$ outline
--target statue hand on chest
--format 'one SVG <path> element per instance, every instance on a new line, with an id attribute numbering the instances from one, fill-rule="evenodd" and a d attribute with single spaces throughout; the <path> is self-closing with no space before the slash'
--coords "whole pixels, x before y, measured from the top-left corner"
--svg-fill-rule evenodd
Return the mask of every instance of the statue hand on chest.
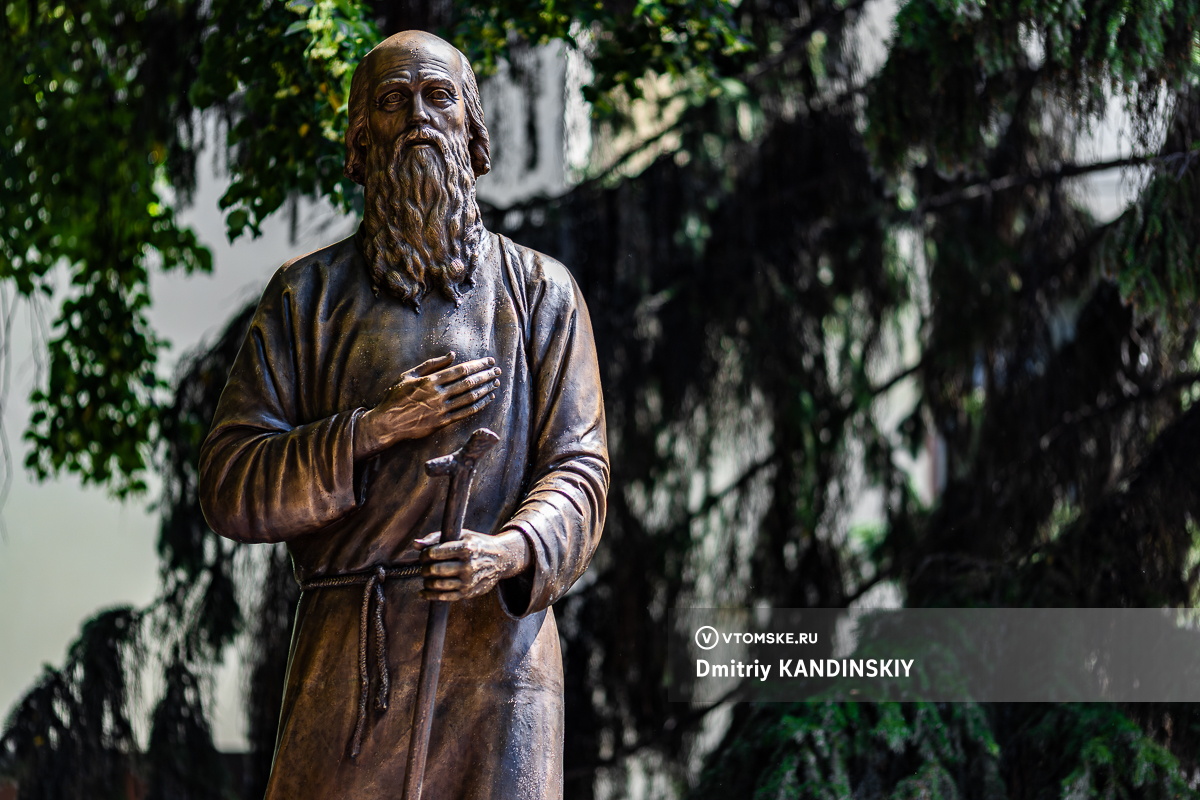
<path id="1" fill-rule="evenodd" d="M 501 370 L 495 366 L 495 359 L 487 357 L 454 365 L 455 354 L 451 352 L 441 357 L 431 359 L 405 372 L 400 381 L 388 388 L 379 404 L 365 412 L 357 422 L 354 439 L 354 456 L 357 461 L 383 451 L 404 440 L 423 438 L 444 426 L 475 414 L 494 400 Z"/>

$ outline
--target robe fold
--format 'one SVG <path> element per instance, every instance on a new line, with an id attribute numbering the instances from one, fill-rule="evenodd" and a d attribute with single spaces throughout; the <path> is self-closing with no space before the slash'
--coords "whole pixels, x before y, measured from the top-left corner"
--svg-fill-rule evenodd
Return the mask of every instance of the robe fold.
<path id="1" fill-rule="evenodd" d="M 470 286 L 458 304 L 430 294 L 417 312 L 383 292 L 377 296 L 354 242 L 348 239 L 285 264 L 269 283 L 233 367 L 201 454 L 200 493 L 205 516 L 215 532 L 243 542 L 287 542 L 300 585 L 416 561 L 411 541 L 441 528 L 447 480 L 426 476 L 424 461 L 453 452 L 478 427 L 491 427 L 501 440 L 479 464 L 464 527 L 485 534 L 518 530 L 528 541 L 533 566 L 484 596 L 451 605 L 425 780 L 426 800 L 561 798 L 563 669 L 552 605 L 585 571 L 603 528 L 608 465 L 602 397 L 590 320 L 578 288 L 561 263 L 490 233 Z M 392 679 L 386 711 L 375 706 L 382 685 L 374 630 L 367 640 L 368 709 L 358 758 L 350 758 L 350 745 L 360 713 L 360 626 L 365 612 L 363 584 L 305 590 L 297 608 L 276 751 L 267 797 L 292 800 L 400 798 L 428 607 L 418 596 L 421 579 L 395 577 L 384 582 L 385 663 Z M 496 399 L 477 414 L 356 464 L 353 457 L 354 426 L 361 410 L 375 406 L 404 371 L 452 350 L 457 363 L 491 355 L 502 372 Z"/>

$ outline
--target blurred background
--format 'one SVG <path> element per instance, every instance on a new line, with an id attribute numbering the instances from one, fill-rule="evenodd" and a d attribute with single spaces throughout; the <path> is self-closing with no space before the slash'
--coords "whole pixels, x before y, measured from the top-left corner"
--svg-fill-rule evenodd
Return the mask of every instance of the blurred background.
<path id="1" fill-rule="evenodd" d="M 262 794 L 273 744 L 296 589 L 285 550 L 233 545 L 206 530 L 195 499 L 195 456 L 259 291 L 281 262 L 351 234 L 362 196 L 341 174 L 346 95 L 352 66 L 383 36 L 416 27 L 450 38 L 476 65 L 493 143 L 493 172 L 478 183 L 489 226 L 566 263 L 590 305 L 604 380 L 614 474 L 605 539 L 589 573 L 557 607 L 567 676 L 566 798 L 845 797 L 1184 797 L 1200 795 L 1200 710 L 1184 705 L 733 703 L 686 705 L 666 700 L 667 610 L 679 607 L 1193 606 L 1200 572 L 1197 446 L 1200 96 L 1200 4 L 848 0 L 495 3 L 235 0 L 4 3 L 0 198 L 0 399 L 3 403 L 3 529 L 0 533 L 0 797 L 254 798 Z"/>

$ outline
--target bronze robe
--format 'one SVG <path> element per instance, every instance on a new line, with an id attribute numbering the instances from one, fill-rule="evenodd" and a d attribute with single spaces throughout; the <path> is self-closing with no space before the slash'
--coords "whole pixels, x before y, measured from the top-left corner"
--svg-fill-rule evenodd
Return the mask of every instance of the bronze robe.
<path id="1" fill-rule="evenodd" d="M 460 305 L 429 295 L 418 313 L 382 292 L 377 298 L 352 238 L 285 264 L 269 283 L 228 380 L 201 456 L 201 497 L 206 518 L 216 532 L 244 542 L 287 542 L 300 583 L 415 561 L 411 540 L 440 528 L 447 480 L 425 476 L 424 461 L 454 451 L 477 427 L 488 426 L 502 441 L 480 462 L 466 520 L 467 529 L 493 534 L 515 528 L 527 538 L 535 564 L 485 596 L 452 604 L 426 773 L 426 800 L 560 798 L 563 724 L 561 655 L 552 605 L 585 571 L 602 531 L 608 475 L 603 406 L 590 320 L 578 288 L 561 263 L 489 233 L 487 250 Z M 398 798 L 402 790 L 428 604 L 417 597 L 421 578 L 394 577 L 385 582 L 386 663 L 392 679 L 387 711 L 375 707 L 381 681 L 373 622 L 368 639 L 369 704 L 359 757 L 349 757 L 360 701 L 360 626 L 365 614 L 363 584 L 305 590 L 297 608 L 278 740 L 267 797 L 293 800 Z M 492 355 L 503 372 L 497 398 L 479 413 L 356 465 L 352 457 L 353 428 L 360 409 L 373 406 L 404 371 L 452 349 L 458 362 Z"/>

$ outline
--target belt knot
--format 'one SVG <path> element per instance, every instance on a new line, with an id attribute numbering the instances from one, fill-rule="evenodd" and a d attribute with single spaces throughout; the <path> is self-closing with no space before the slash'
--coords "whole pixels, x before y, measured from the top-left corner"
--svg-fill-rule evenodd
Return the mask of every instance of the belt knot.
<path id="1" fill-rule="evenodd" d="M 350 756 L 353 760 L 360 754 L 367 716 L 370 688 L 370 680 L 367 655 L 369 632 L 372 627 L 375 635 L 376 663 L 379 680 L 375 701 L 376 708 L 384 712 L 389 708 L 390 676 L 387 664 L 387 646 L 384 616 L 385 595 L 384 584 L 388 578 L 411 578 L 420 576 L 420 566 L 415 564 L 389 567 L 380 564 L 373 570 L 317 578 L 300 583 L 302 591 L 317 589 L 346 587 L 360 584 L 364 585 L 360 614 L 358 663 L 360 684 L 358 716 L 351 744 Z"/>

